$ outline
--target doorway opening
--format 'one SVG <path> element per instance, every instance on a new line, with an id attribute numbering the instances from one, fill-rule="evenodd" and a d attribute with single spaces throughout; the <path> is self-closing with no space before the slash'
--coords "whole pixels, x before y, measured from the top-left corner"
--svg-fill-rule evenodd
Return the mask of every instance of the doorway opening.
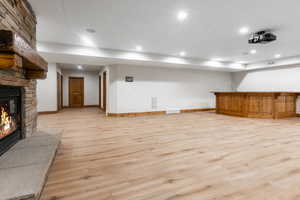
<path id="1" fill-rule="evenodd" d="M 63 76 L 59 73 L 57 73 L 57 111 L 59 111 L 63 109 Z"/>
<path id="2" fill-rule="evenodd" d="M 103 111 L 106 112 L 107 110 L 107 74 L 106 70 L 103 74 Z"/>

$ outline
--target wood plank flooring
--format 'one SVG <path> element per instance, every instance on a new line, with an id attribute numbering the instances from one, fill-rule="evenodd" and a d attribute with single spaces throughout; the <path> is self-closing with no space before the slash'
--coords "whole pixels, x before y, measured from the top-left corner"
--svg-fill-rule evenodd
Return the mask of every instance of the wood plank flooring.
<path id="1" fill-rule="evenodd" d="M 127 118 L 106 118 L 95 108 L 86 109 L 68 109 L 59 114 L 39 116 L 39 128 L 64 128 L 61 147 L 51 170 L 41 200 L 189 200 L 300 200 L 300 117 L 286 120 L 276 120 L 250 119 L 230 117 L 207 112 L 175 115 L 168 115 Z"/>

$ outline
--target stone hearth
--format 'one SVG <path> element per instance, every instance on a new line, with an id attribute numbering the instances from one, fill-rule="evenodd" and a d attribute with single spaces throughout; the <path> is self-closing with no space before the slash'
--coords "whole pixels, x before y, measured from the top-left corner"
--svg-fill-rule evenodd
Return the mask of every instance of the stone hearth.
<path id="1" fill-rule="evenodd" d="M 50 134 L 40 131 L 36 132 L 34 136 L 26 138 L 18 143 L 2 156 L 0 158 L 0 200 L 38 200 L 42 191 L 45 181 L 46 181 L 48 172 L 55 157 L 60 141 L 61 130 L 47 130 Z"/>

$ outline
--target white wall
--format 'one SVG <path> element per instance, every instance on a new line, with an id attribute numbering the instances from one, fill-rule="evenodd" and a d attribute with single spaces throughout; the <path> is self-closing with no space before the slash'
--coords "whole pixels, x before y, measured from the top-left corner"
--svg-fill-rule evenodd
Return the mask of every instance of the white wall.
<path id="1" fill-rule="evenodd" d="M 233 73 L 233 87 L 238 91 L 292 91 L 292 92 L 296 91 L 300 92 L 300 66 L 289 67 L 287 66 L 285 67 L 277 68 L 261 70 Z"/>
<path id="2" fill-rule="evenodd" d="M 114 100 L 109 102 L 109 113 L 120 113 L 141 112 L 156 111 L 177 110 L 186 109 L 209 108 L 215 108 L 215 99 L 214 95 L 211 91 L 224 91 L 232 90 L 231 74 L 226 72 L 219 72 L 195 70 L 148 67 L 130 66 L 120 65 L 118 66 L 111 66 L 109 69 L 109 97 Z M 134 82 L 132 83 L 125 82 L 125 76 L 134 76 Z M 157 106 L 155 106 L 155 98 L 157 101 Z"/>
<path id="3" fill-rule="evenodd" d="M 296 92 L 300 92 L 300 66 L 286 66 L 284 67 L 276 68 L 260 70 L 244 72 L 233 73 L 232 79 L 233 81 L 233 88 L 237 91 L 283 91 Z M 300 98 L 297 104 L 297 112 L 300 113 Z"/>
<path id="4" fill-rule="evenodd" d="M 48 71 L 47 78 L 44 80 L 38 80 L 37 83 L 37 106 L 38 112 L 57 111 L 57 65 L 55 64 L 49 64 L 48 67 Z"/>
<path id="5" fill-rule="evenodd" d="M 97 72 L 91 72 L 76 70 L 62 70 L 63 78 L 63 100 L 64 106 L 69 106 L 69 77 L 83 77 L 84 79 L 84 102 L 85 106 L 92 105 L 99 105 L 99 73 Z"/>

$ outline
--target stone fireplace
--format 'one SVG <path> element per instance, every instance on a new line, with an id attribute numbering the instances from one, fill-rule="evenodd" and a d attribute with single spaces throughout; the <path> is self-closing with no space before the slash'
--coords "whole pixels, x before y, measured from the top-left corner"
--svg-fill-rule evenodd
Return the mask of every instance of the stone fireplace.
<path id="1" fill-rule="evenodd" d="M 23 72 L 15 72 L 0 70 L 0 113 L 1 117 L 0 126 L 0 155 L 6 151 L 19 140 L 33 135 L 36 130 L 37 122 L 36 95 L 36 80 L 26 80 L 22 73 Z"/>
<path id="2" fill-rule="evenodd" d="M 20 200 L 38 200 L 46 180 L 48 171 L 55 156 L 59 143 L 59 136 L 55 136 L 42 131 L 37 131 L 37 104 L 36 89 L 37 79 L 42 79 L 46 78 L 48 67 L 47 62 L 36 52 L 36 18 L 30 4 L 25 0 L 0 0 L 0 189 L 0 199 L 7 200 L 17 199 Z"/>
<path id="3" fill-rule="evenodd" d="M 42 79 L 46 78 L 47 70 L 47 63 L 43 58 L 39 56 L 36 50 L 36 18 L 30 4 L 25 0 L 0 0 L 0 114 L 1 118 L 0 125 L 0 155 L 20 139 L 32 136 L 36 132 L 37 122 L 37 110 L 36 87 L 36 79 Z"/>

